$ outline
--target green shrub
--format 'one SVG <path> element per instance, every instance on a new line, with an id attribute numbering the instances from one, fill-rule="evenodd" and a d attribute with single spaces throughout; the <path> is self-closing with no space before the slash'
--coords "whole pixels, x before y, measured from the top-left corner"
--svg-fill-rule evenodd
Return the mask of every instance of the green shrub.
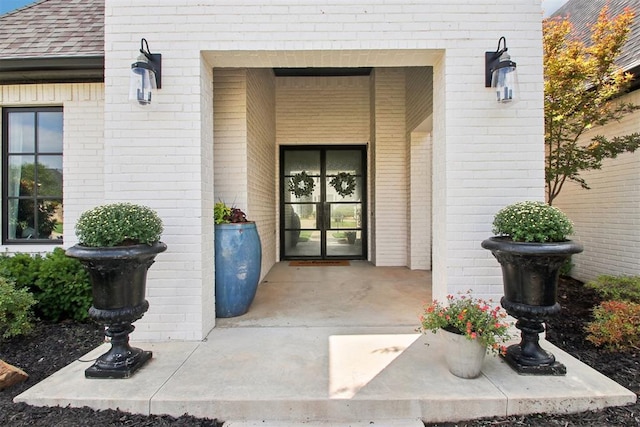
<path id="1" fill-rule="evenodd" d="M 20 289 L 24 288 L 33 291 L 42 259 L 40 255 L 33 255 L 25 253 L 17 253 L 10 255 L 6 254 L 0 255 L 0 276 L 8 279 L 14 283 L 16 288 Z"/>
<path id="2" fill-rule="evenodd" d="M 594 320 L 586 326 L 587 340 L 598 346 L 603 346 L 612 351 L 622 351 L 636 349 L 640 346 L 640 304 L 626 301 L 605 301 L 593 309 Z"/>
<path id="3" fill-rule="evenodd" d="M 640 276 L 623 276 L 601 275 L 595 280 L 587 283 L 585 286 L 596 291 L 606 300 L 620 300 L 640 303 Z"/>
<path id="4" fill-rule="evenodd" d="M 26 289 L 17 289 L 14 284 L 3 277 L 0 277 L 0 337 L 7 338 L 28 333 L 33 328 L 32 319 L 32 313 L 31 308 L 36 302 L 32 294 Z"/>
<path id="5" fill-rule="evenodd" d="M 88 316 L 88 310 L 92 303 L 92 288 L 88 274 L 78 260 L 66 256 L 64 249 L 56 248 L 53 252 L 46 255 L 42 260 L 36 283 L 37 291 L 36 296 L 39 302 L 37 308 L 43 319 L 56 322 L 65 319 L 80 321 L 86 320 Z"/>
<path id="6" fill-rule="evenodd" d="M 572 261 L 571 255 L 570 257 L 566 259 L 564 263 L 562 265 L 559 272 L 561 276 L 570 276 L 572 270 L 575 265 Z"/>

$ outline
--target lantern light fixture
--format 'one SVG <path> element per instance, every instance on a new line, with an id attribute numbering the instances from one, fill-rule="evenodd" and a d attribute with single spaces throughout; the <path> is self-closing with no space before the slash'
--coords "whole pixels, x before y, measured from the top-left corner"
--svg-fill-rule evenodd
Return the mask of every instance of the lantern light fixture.
<path id="1" fill-rule="evenodd" d="M 161 54 L 154 54 L 150 53 L 147 40 L 143 37 L 141 40 L 140 54 L 131 66 L 129 100 L 132 102 L 143 106 L 151 104 L 152 94 L 154 90 L 161 88 Z"/>
<path id="2" fill-rule="evenodd" d="M 485 52 L 485 87 L 491 87 L 495 89 L 497 97 L 497 101 L 501 103 L 507 103 L 516 99 L 517 93 L 517 84 L 516 63 L 512 61 L 509 54 L 507 54 L 506 38 L 504 36 L 499 39 L 497 51 Z"/>

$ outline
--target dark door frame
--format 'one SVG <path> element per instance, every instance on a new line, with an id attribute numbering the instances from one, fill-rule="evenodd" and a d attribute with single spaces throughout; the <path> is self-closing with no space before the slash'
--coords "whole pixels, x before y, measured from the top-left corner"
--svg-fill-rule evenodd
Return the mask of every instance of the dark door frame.
<path id="1" fill-rule="evenodd" d="M 279 234 L 280 250 L 280 260 L 306 259 L 312 260 L 321 259 L 335 259 L 366 260 L 368 256 L 368 200 L 367 185 L 368 175 L 367 166 L 368 144 L 364 143 L 362 144 L 340 145 L 280 145 L 279 148 L 279 216 L 280 230 Z M 320 150 L 321 157 L 320 161 L 321 165 L 321 181 L 326 181 L 326 150 L 333 150 L 337 151 L 344 150 L 358 150 L 361 154 L 362 180 L 361 198 L 360 202 L 362 211 L 361 218 L 361 241 L 362 247 L 361 256 L 353 256 L 349 255 L 343 256 L 336 255 L 328 256 L 326 253 L 326 231 L 322 240 L 320 256 L 286 256 L 285 251 L 285 232 L 290 229 L 285 229 L 285 186 L 284 163 L 284 153 L 287 151 L 307 151 Z M 326 203 L 326 191 L 325 187 L 321 185 L 321 200 Z"/>

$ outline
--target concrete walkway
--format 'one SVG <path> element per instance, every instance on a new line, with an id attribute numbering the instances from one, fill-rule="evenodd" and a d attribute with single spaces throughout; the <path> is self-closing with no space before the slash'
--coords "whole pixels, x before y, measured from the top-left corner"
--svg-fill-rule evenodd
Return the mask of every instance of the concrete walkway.
<path id="1" fill-rule="evenodd" d="M 94 358 L 106 351 L 106 344 L 65 368 L 18 396 L 16 400 L 34 405 L 89 406 L 97 409 L 116 408 L 136 413 L 181 415 L 185 413 L 222 420 L 230 427 L 303 425 L 308 426 L 421 426 L 420 420 L 434 422 L 541 412 L 575 412 L 635 402 L 635 395 L 547 342 L 541 343 L 567 366 L 568 374 L 563 377 L 519 376 L 498 358 L 487 356 L 481 377 L 473 380 L 458 379 L 447 371 L 439 335 L 417 335 L 418 316 L 423 303 L 430 300 L 430 274 L 399 268 L 374 267 L 364 262 L 352 262 L 350 267 L 291 267 L 286 263 L 278 263 L 265 278 L 249 313 L 237 318 L 218 320 L 217 326 L 203 342 L 131 343 L 153 352 L 153 360 L 129 380 L 107 380 L 85 379 L 83 372 Z"/>

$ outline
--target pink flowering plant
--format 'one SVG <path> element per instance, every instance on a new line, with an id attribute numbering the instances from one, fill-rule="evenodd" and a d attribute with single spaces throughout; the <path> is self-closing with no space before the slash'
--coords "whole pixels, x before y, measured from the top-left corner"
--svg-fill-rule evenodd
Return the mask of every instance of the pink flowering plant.
<path id="1" fill-rule="evenodd" d="M 447 304 L 443 304 L 435 300 L 424 307 L 424 312 L 420 317 L 421 325 L 418 330 L 423 333 L 430 331 L 435 333 L 440 329 L 463 335 L 470 340 L 477 340 L 495 354 L 505 351 L 505 347 L 500 344 L 510 338 L 508 331 L 511 325 L 505 320 L 508 314 L 499 306 L 491 307 L 492 300 L 477 299 L 471 296 L 471 291 L 468 291 L 457 298 L 452 295 L 447 295 Z"/>

